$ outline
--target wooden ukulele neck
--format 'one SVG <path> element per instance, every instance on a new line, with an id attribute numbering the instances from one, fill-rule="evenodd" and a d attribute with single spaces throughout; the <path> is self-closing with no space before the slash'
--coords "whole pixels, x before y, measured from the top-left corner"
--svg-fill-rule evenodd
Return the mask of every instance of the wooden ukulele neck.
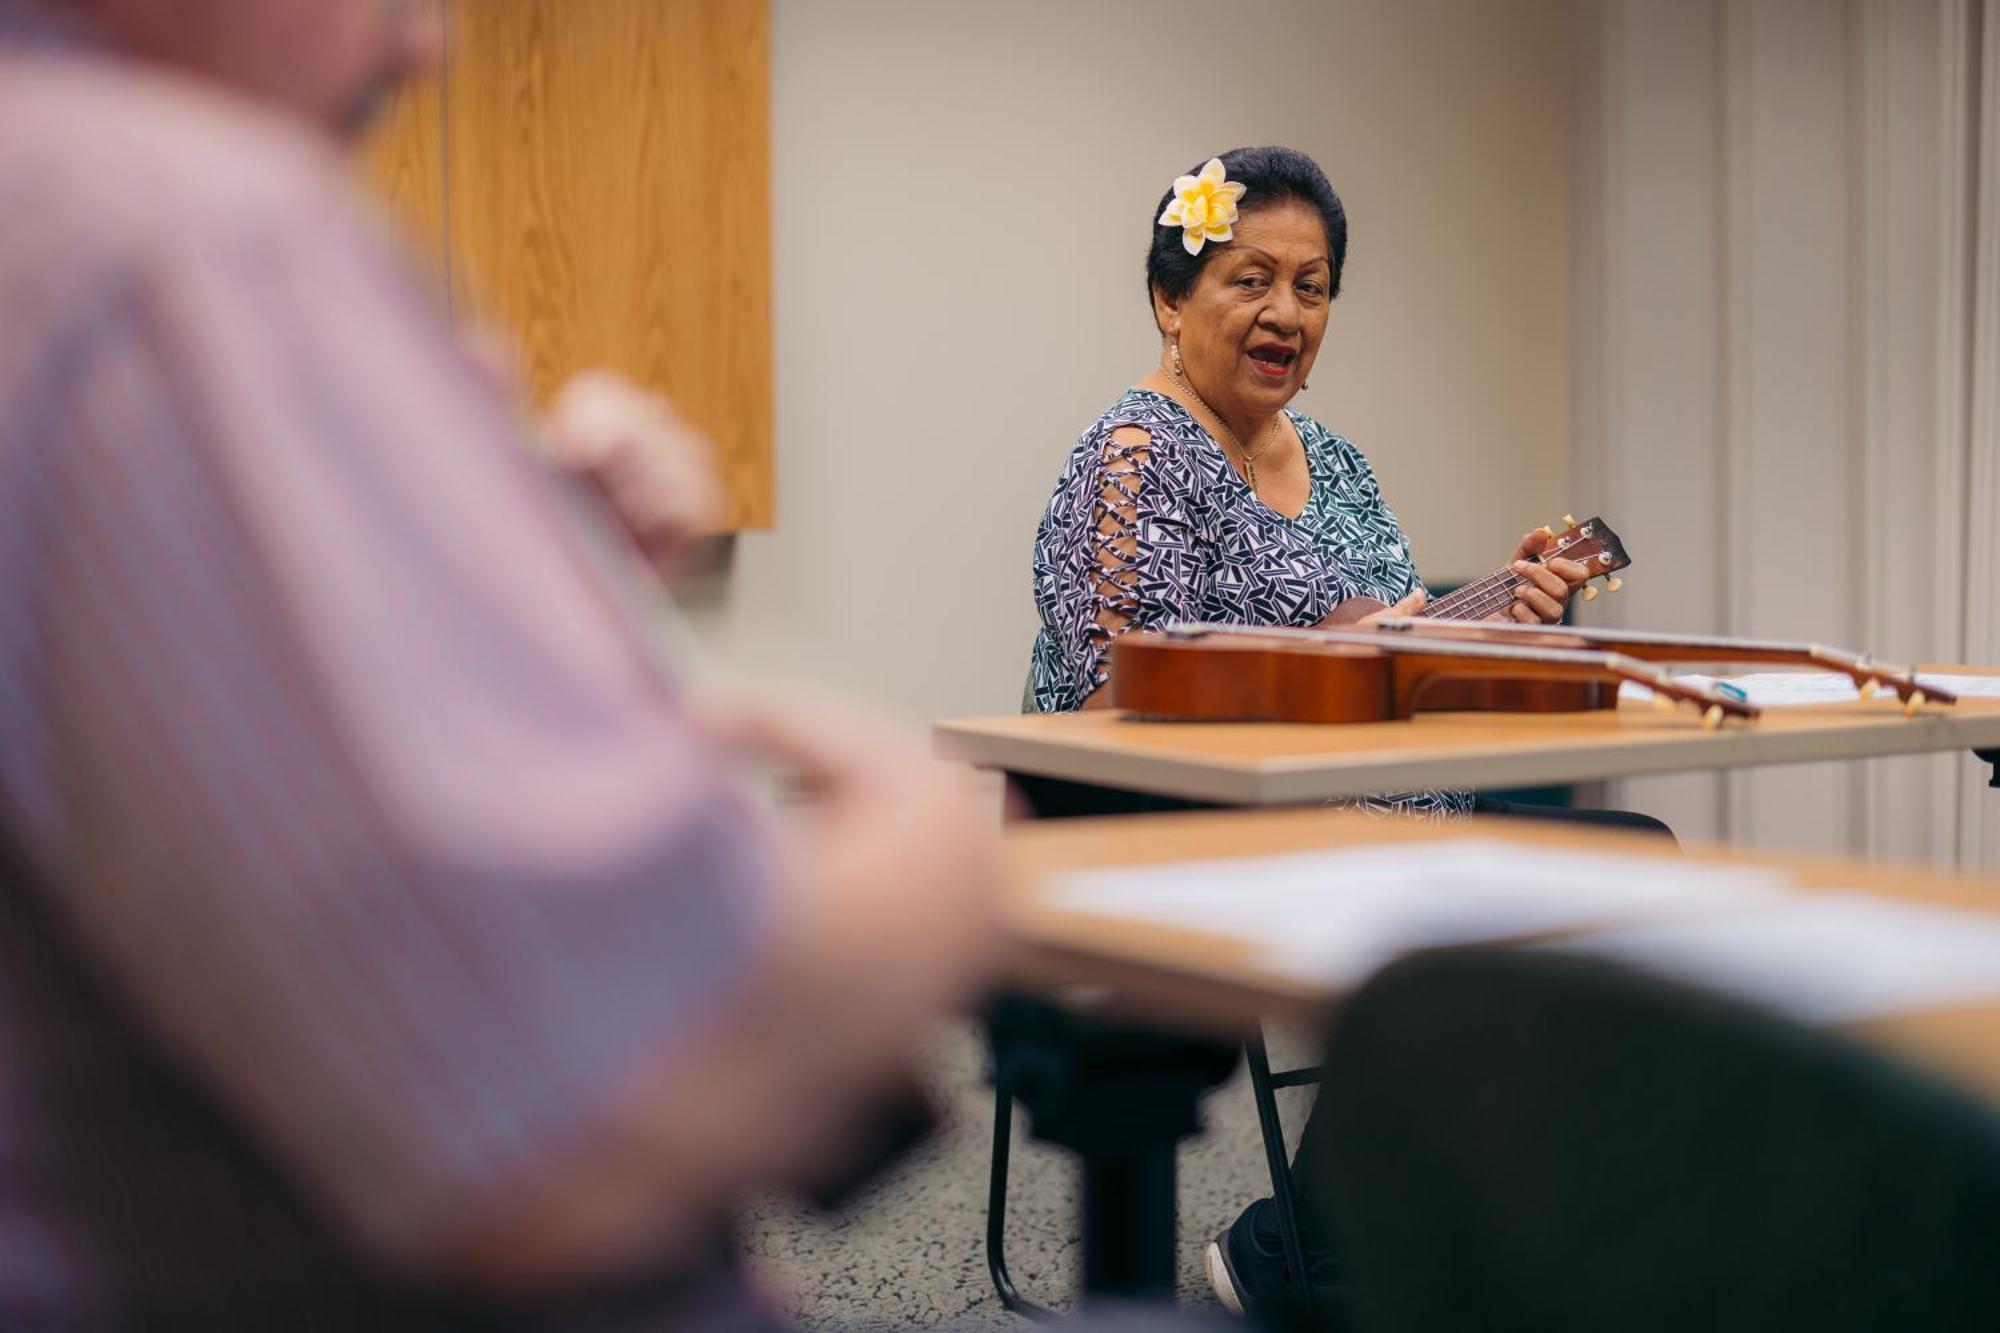
<path id="1" fill-rule="evenodd" d="M 1579 523 L 1569 519 L 1563 532 L 1547 529 L 1551 539 L 1542 552 L 1530 559 L 1540 563 L 1553 559 L 1569 559 L 1586 567 L 1591 578 L 1615 573 L 1631 564 L 1619 537 L 1598 517 Z M 1530 581 L 1508 565 L 1464 585 L 1426 605 L 1417 615 L 1426 620 L 1484 620 L 1506 610 L 1515 601 L 1515 593 Z M 1585 590 L 1585 597 L 1596 595 L 1594 589 Z M 1616 587 L 1615 579 L 1608 586 Z"/>

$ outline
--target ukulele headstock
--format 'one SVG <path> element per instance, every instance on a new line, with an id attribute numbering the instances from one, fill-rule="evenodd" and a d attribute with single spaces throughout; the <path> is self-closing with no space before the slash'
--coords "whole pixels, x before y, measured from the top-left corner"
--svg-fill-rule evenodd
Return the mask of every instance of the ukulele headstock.
<path id="1" fill-rule="evenodd" d="M 1599 590 L 1592 580 L 1603 578 L 1606 591 L 1616 592 L 1623 584 L 1616 574 L 1632 563 L 1618 534 L 1599 516 L 1579 522 L 1566 514 L 1563 529 L 1559 531 L 1550 525 L 1551 540 L 1538 559 L 1544 562 L 1553 558 L 1569 559 L 1584 565 L 1590 572 L 1580 593 L 1584 601 L 1594 600 Z"/>
<path id="2" fill-rule="evenodd" d="M 1758 718 L 1762 710 L 1746 701 L 1726 693 L 1712 685 L 1678 678 L 1666 672 L 1647 669 L 1638 678 L 1652 693 L 1655 708 L 1666 713 L 1673 712 L 1677 704 L 1689 704 L 1701 713 L 1703 730 L 1718 730 L 1727 718 L 1733 717 L 1748 722 Z"/>
<path id="3" fill-rule="evenodd" d="M 1885 691 L 1902 701 L 1906 716 L 1913 716 L 1927 704 L 1954 705 L 1959 701 L 1956 693 L 1931 682 L 1921 682 L 1915 669 L 1907 666 L 1893 667 L 1837 650 L 1814 646 L 1807 650 L 1816 661 L 1848 676 L 1855 684 L 1862 699 L 1867 700 Z"/>

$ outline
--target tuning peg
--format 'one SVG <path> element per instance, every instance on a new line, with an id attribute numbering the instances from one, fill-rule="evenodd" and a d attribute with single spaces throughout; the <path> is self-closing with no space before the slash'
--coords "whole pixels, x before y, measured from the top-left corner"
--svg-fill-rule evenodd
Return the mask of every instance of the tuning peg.
<path id="1" fill-rule="evenodd" d="M 1711 704 L 1703 714 L 1701 725 L 1704 731 L 1714 731 L 1721 727 L 1724 717 L 1724 710 L 1721 704 Z"/>
<path id="2" fill-rule="evenodd" d="M 1583 600 L 1587 602 L 1595 600 L 1598 595 L 1598 588 L 1594 585 L 1586 584 L 1581 590 L 1581 596 Z"/>
<path id="3" fill-rule="evenodd" d="M 1576 526 L 1576 521 L 1573 515 L 1565 514 L 1563 517 L 1563 523 L 1565 530 Z"/>
<path id="4" fill-rule="evenodd" d="M 1677 706 L 1676 701 L 1668 694 L 1656 691 L 1653 697 L 1653 705 L 1655 710 L 1664 714 L 1674 712 Z"/>
<path id="5" fill-rule="evenodd" d="M 1606 591 L 1612 593 L 1617 592 L 1623 587 L 1623 580 L 1615 575 L 1606 580 L 1604 586 Z"/>
<path id="6" fill-rule="evenodd" d="M 1871 679 L 1863 682 L 1859 688 L 1859 697 L 1864 700 L 1872 699 L 1878 691 L 1879 686 L 1877 681 Z"/>
<path id="7" fill-rule="evenodd" d="M 1558 535 L 1558 529 L 1551 525 L 1545 523 L 1540 530 L 1544 532 L 1551 540 L 1555 539 Z"/>
<path id="8" fill-rule="evenodd" d="M 1922 690 L 1915 690 L 1904 703 L 1904 711 L 1906 716 L 1914 716 L 1919 709 L 1927 702 L 1927 697 Z"/>

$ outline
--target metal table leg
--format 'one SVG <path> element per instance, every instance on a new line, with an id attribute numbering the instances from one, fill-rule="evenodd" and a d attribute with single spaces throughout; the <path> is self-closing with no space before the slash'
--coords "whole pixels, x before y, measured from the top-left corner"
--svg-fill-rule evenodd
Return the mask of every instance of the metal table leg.
<path id="1" fill-rule="evenodd" d="M 1179 1141 L 1199 1131 L 1199 1099 L 1233 1072 L 1241 1047 L 1167 1035 L 1086 1018 L 1039 1001 L 1009 998 L 996 1003 L 989 1018 L 996 1086 L 1027 1108 L 1035 1136 L 1071 1149 L 1082 1158 L 1084 1271 L 1085 1297 L 1173 1298 L 1178 1266 L 1176 1159 Z"/>

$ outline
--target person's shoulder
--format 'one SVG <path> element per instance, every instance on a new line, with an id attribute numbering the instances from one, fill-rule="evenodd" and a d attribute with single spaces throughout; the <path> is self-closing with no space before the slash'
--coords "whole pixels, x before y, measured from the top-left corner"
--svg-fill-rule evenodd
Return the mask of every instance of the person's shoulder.
<path id="1" fill-rule="evenodd" d="M 1288 408 L 1287 412 L 1309 457 L 1334 467 L 1368 469 L 1369 465 L 1365 455 L 1347 438 L 1302 411 Z"/>
<path id="2" fill-rule="evenodd" d="M 303 218 L 346 205 L 347 183 L 339 152 L 304 125 L 190 78 L 110 58 L 74 56 L 61 58 L 13 58 L 0 100 L 0 211 L 10 218 L 11 244 L 0 248 L 17 265 L 34 263 L 37 244 L 95 263 L 116 263 L 255 232 L 276 221 Z M 14 225 L 28 216 L 37 220 L 32 229 Z"/>
<path id="3" fill-rule="evenodd" d="M 1155 467 L 1182 466 L 1193 460 L 1192 443 L 1199 430 L 1185 409 L 1168 396 L 1137 387 L 1129 389 L 1097 419 L 1083 437 L 1085 443 L 1101 447 L 1107 440 L 1129 449 L 1143 449 L 1148 463 Z"/>

